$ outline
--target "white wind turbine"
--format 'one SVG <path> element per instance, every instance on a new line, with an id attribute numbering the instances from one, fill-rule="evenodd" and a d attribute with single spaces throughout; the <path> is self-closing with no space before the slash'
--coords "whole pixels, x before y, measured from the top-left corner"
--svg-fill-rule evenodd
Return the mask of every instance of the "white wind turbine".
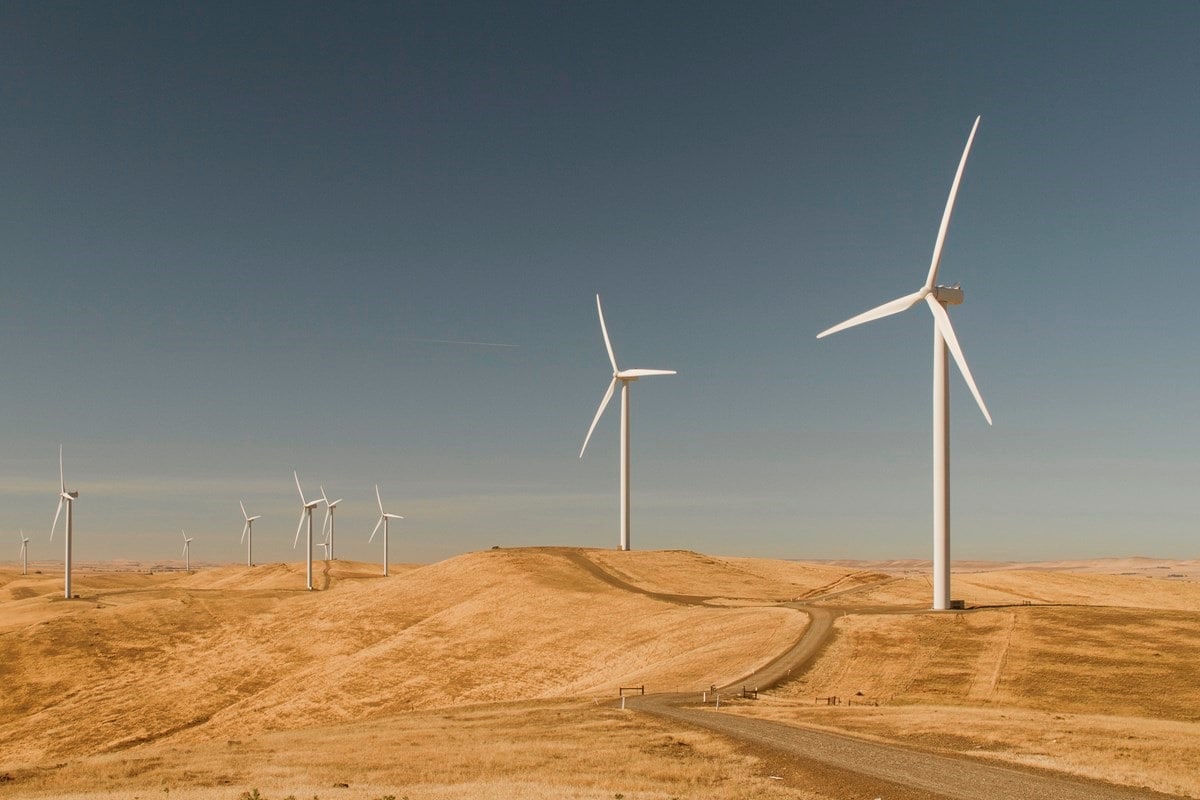
<path id="1" fill-rule="evenodd" d="M 334 558 L 334 511 L 337 505 L 342 502 L 342 498 L 330 502 L 327 497 L 323 486 L 321 486 L 322 500 L 326 504 L 327 512 L 322 527 L 325 536 L 326 556 L 327 560 Z"/>
<path id="2" fill-rule="evenodd" d="M 246 512 L 243 501 L 238 501 L 245 519 L 245 523 L 240 541 L 246 542 L 247 546 L 247 566 L 253 566 L 252 559 L 252 525 L 254 521 L 260 519 L 261 515 L 250 517 Z"/>
<path id="3" fill-rule="evenodd" d="M 385 512 L 382 502 L 378 485 L 375 486 L 380 513 L 379 519 L 369 539 L 369 543 L 373 540 L 374 536 L 382 525 L 383 529 L 383 541 L 384 545 L 383 572 L 384 576 L 389 576 L 388 543 L 388 522 L 392 519 L 405 519 L 401 516 Z"/>
<path id="4" fill-rule="evenodd" d="M 23 530 L 20 531 L 21 547 L 20 554 L 22 562 L 22 574 L 23 576 L 27 575 L 27 545 L 30 540 L 26 537 L 24 537 Z"/>
<path id="5" fill-rule="evenodd" d="M 62 446 L 60 443 L 60 490 L 59 501 L 49 539 L 52 541 L 64 503 L 66 503 L 65 537 L 64 582 L 64 597 L 69 600 L 72 596 L 71 583 L 72 561 L 73 511 L 73 501 L 79 497 L 79 491 L 69 492 L 65 489 L 65 481 L 63 469 L 63 453 Z"/>
<path id="6" fill-rule="evenodd" d="M 184 542 L 183 550 L 182 554 L 185 559 L 185 571 L 190 573 L 190 544 L 194 537 L 187 537 L 186 533 L 181 530 Z"/>
<path id="7" fill-rule="evenodd" d="M 963 303 L 963 293 L 960 287 L 935 285 L 948 227 L 964 168 L 980 120 L 978 116 L 972 128 L 956 172 L 938 232 L 927 278 L 921 289 L 853 317 L 818 334 L 821 338 L 844 329 L 904 311 L 924 300 L 932 314 L 934 323 L 933 370 L 933 488 L 934 551 L 933 562 L 934 584 L 933 609 L 938 610 L 950 609 L 949 428 L 949 402 L 947 348 L 951 354 L 988 424 L 992 424 L 991 416 L 975 383 L 958 342 L 945 307 Z"/>
<path id="8" fill-rule="evenodd" d="M 330 543 L 327 538 L 325 541 L 320 542 L 317 546 L 324 549 L 324 560 L 329 560 L 330 558 L 331 547 Z"/>
<path id="9" fill-rule="evenodd" d="M 298 478 L 298 474 L 294 471 L 295 480 L 302 504 L 302 511 L 294 542 L 294 550 L 298 542 L 298 538 L 307 518 L 306 555 L 306 587 L 309 591 L 313 590 L 312 571 L 312 510 L 320 504 L 321 500 L 306 501 Z"/>
<path id="10" fill-rule="evenodd" d="M 592 434 L 600 418 L 611 399 L 617 385 L 621 384 L 620 465 L 620 529 L 619 550 L 630 550 L 630 413 L 629 394 L 630 384 L 642 377 L 678 374 L 673 370 L 637 369 L 619 370 L 607 331 L 598 293 L 596 299 L 601 328 L 607 352 L 613 368 L 613 377 L 590 427 L 580 452 L 581 459 Z"/>

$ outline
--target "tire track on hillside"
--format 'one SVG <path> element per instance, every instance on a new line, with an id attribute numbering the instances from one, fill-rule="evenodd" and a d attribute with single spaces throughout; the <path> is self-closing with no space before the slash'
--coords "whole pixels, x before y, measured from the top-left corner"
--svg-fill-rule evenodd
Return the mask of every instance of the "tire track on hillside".
<path id="1" fill-rule="evenodd" d="M 607 570 L 580 552 L 567 550 L 561 553 L 565 559 L 582 569 L 593 577 L 605 583 L 625 591 L 650 597 L 661 601 L 679 605 L 709 605 L 714 596 L 707 596 L 665 593 L 652 591 L 628 582 Z"/>

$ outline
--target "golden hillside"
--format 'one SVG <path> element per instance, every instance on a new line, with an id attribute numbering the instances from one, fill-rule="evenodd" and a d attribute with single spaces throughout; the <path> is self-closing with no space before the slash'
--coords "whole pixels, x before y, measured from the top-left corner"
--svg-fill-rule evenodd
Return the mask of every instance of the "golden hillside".
<path id="1" fill-rule="evenodd" d="M 303 566 L 224 567 L 188 575 L 89 575 L 75 581 L 81 600 L 65 601 L 56 595 L 61 584 L 45 576 L 9 577 L 3 588 L 12 599 L 0 605 L 0 637 L 6 657 L 0 660 L 0 740 L 6 741 L 0 769 L 117 750 L 167 738 L 182 743 L 386 716 L 417 709 L 528 698 L 614 694 L 618 686 L 648 684 L 659 689 L 694 688 L 738 678 L 798 638 L 806 622 L 802 614 L 775 608 L 702 608 L 668 602 L 607 584 L 584 568 L 587 552 L 530 548 L 472 553 L 382 579 L 372 565 L 334 565 L 325 591 L 303 592 Z"/>

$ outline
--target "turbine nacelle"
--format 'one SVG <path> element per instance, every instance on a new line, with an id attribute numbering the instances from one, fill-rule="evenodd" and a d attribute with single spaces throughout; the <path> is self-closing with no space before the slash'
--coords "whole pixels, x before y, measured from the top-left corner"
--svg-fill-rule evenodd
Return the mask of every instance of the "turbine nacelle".
<path id="1" fill-rule="evenodd" d="M 589 429 L 579 455 L 582 458 L 594 429 L 612 397 L 618 383 L 629 384 L 636 381 L 642 377 L 678 374 L 673 370 L 645 369 L 639 368 L 624 370 L 619 369 L 615 355 L 607 330 L 601 304 L 600 297 L 597 293 L 596 300 L 599 319 L 606 348 L 613 370 L 611 382 L 603 397 L 598 410 Z"/>
<path id="2" fill-rule="evenodd" d="M 384 526 L 386 520 L 397 519 L 401 520 L 405 517 L 398 515 L 389 513 L 384 510 L 378 485 L 376 487 L 377 501 L 380 513 L 377 523 L 368 541 L 372 542 L 374 537 L 382 526 Z"/>
<path id="3" fill-rule="evenodd" d="M 980 119 L 976 118 L 958 166 L 939 228 L 925 285 L 917 291 L 863 312 L 818 334 L 818 339 L 858 325 L 903 312 L 924 301 L 934 318 L 935 328 L 941 336 L 988 424 L 992 424 L 991 416 L 975 383 L 958 341 L 945 306 L 961 304 L 964 296 L 960 285 L 943 286 L 936 283 L 946 237 L 961 179 Z"/>
<path id="4" fill-rule="evenodd" d="M 293 548 L 295 549 L 298 544 L 299 535 L 303 527 L 306 515 L 311 516 L 312 509 L 321 504 L 322 500 L 306 501 L 301 485 L 298 478 L 298 473 L 294 470 L 294 475 L 295 481 L 302 504 L 302 511 L 294 542 Z"/>
<path id="5" fill-rule="evenodd" d="M 964 299 L 964 294 L 959 284 L 951 286 L 943 286 L 941 285 L 934 287 L 932 293 L 936 300 L 943 305 L 961 305 Z"/>

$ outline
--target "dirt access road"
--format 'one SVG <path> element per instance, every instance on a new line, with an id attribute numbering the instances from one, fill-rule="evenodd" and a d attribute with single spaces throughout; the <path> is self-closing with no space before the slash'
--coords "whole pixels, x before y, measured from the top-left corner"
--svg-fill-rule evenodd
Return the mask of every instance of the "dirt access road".
<path id="1" fill-rule="evenodd" d="M 686 694 L 653 694 L 627 698 L 625 707 L 708 730 L 736 740 L 762 758 L 772 772 L 785 781 L 844 796 L 878 797 L 893 800 L 1092 800 L 1165 800 L 1176 796 L 1040 771 L 998 765 L 965 757 L 948 756 L 900 746 L 879 743 L 805 727 L 727 714 L 700 704 L 699 693 Z M 737 691 L 743 684 L 766 689 L 800 675 L 830 638 L 834 619 L 849 610 L 790 603 L 784 604 L 809 616 L 811 623 L 800 639 L 789 649 L 758 670 L 720 690 Z M 568 558 L 598 579 L 622 589 L 674 603 L 703 605 L 713 598 L 650 592 L 625 581 L 579 553 L 568 553 Z"/>

